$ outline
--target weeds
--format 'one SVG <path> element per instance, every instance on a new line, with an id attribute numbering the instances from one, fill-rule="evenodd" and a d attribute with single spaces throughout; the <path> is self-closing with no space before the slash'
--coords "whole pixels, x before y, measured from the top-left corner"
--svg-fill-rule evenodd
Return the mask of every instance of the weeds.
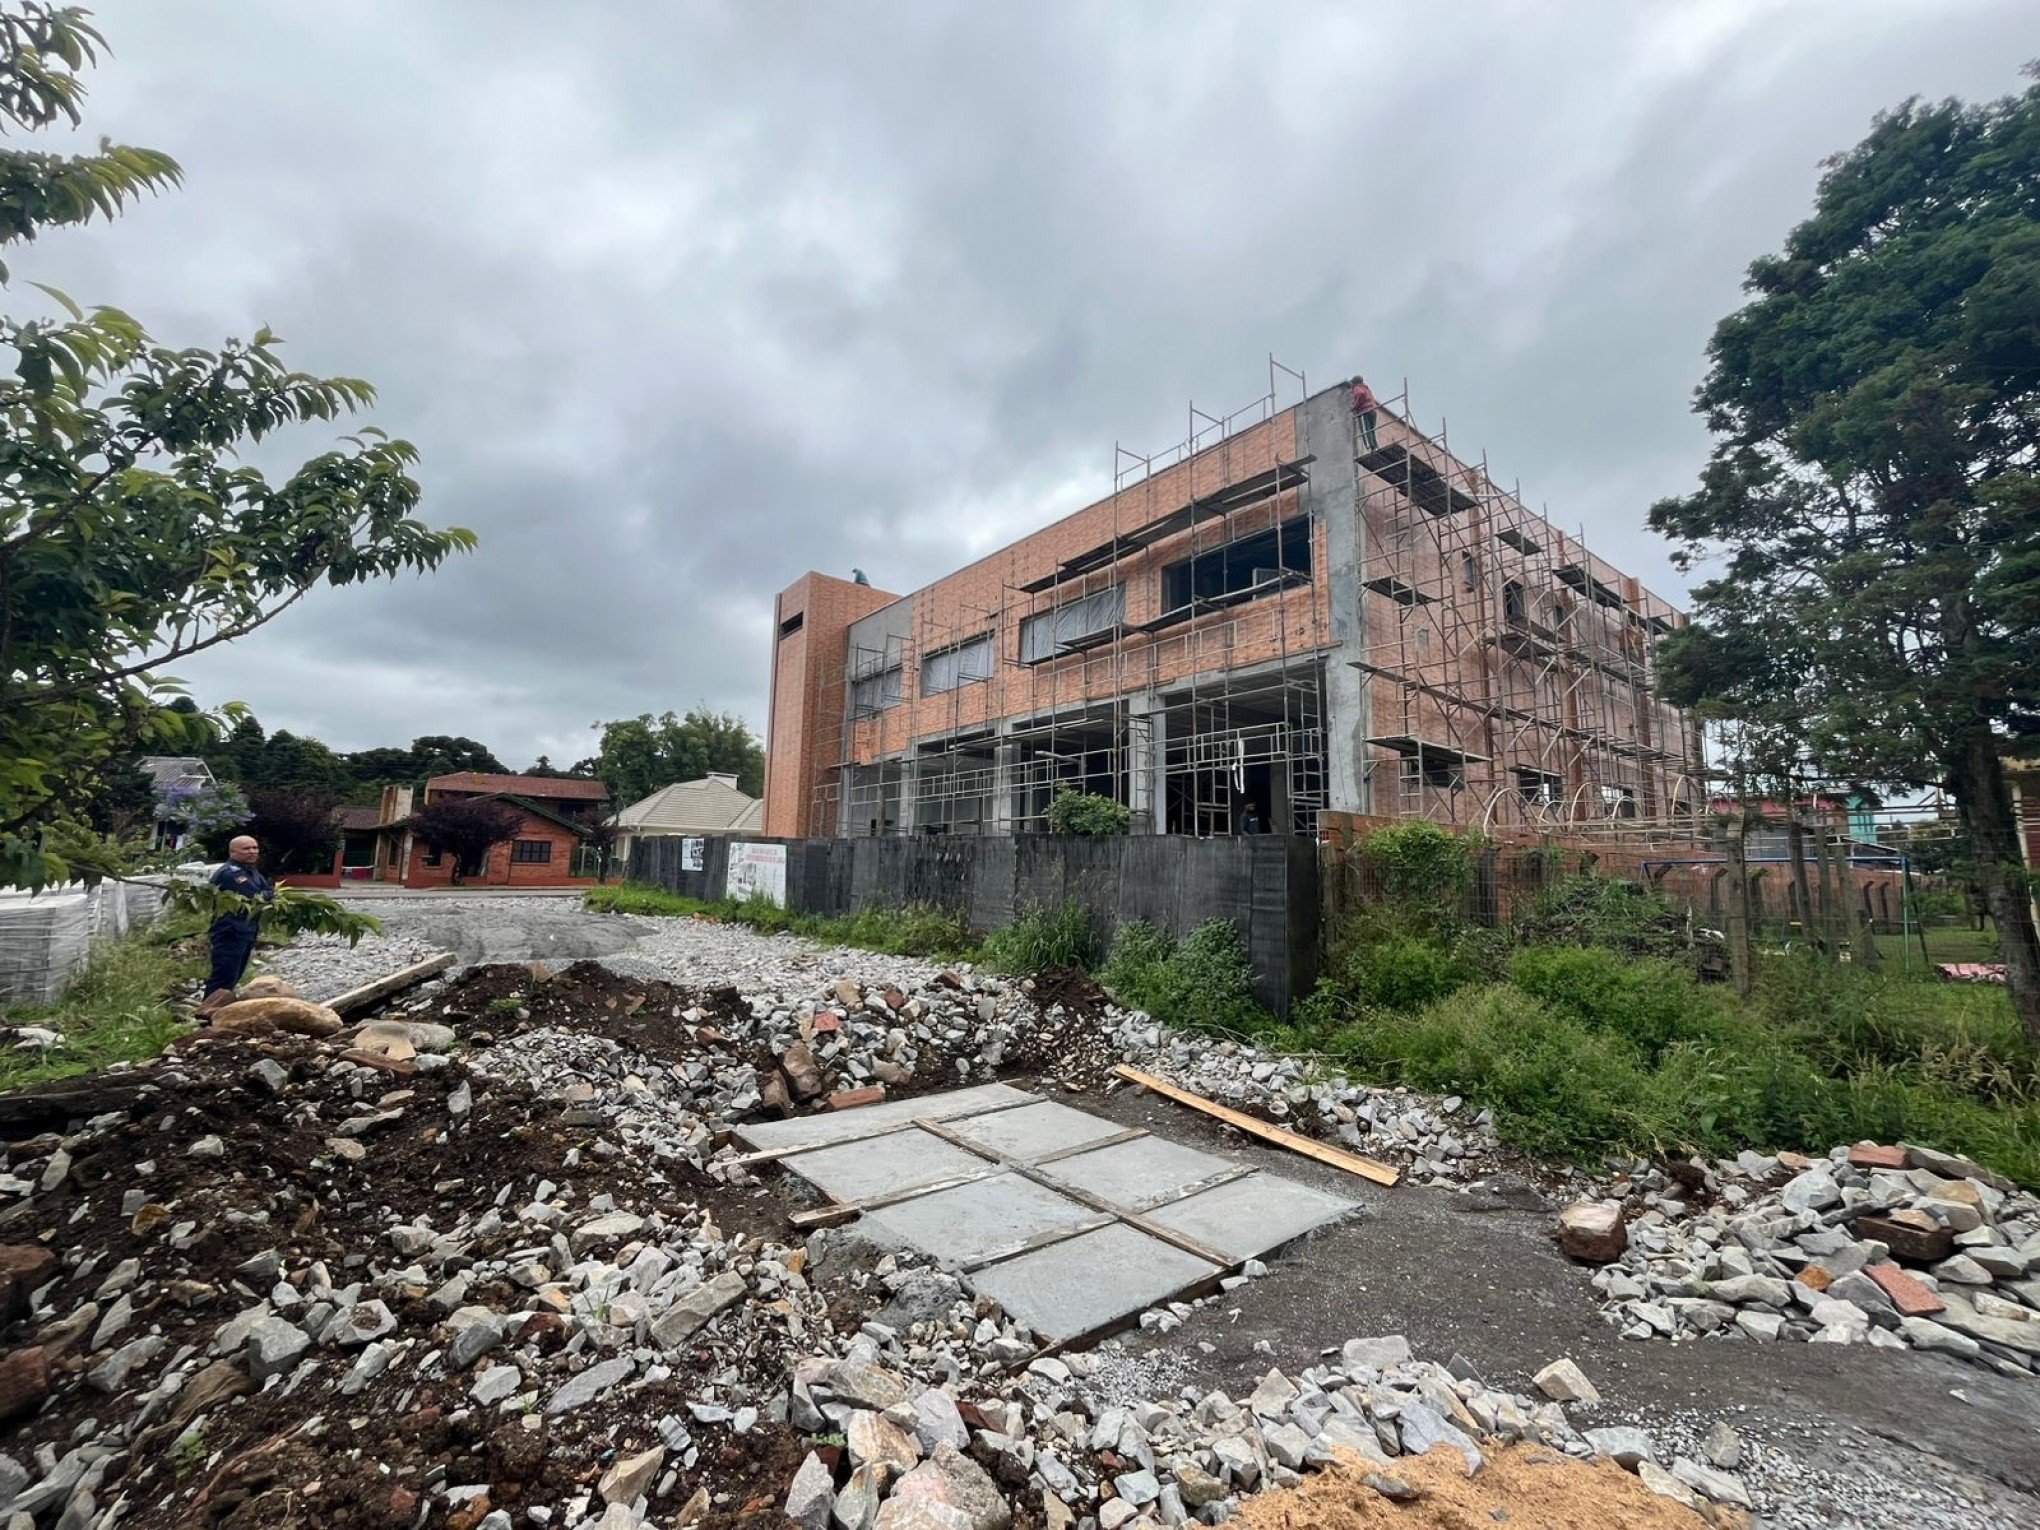
<path id="1" fill-rule="evenodd" d="M 584 895 L 584 906 L 594 911 L 654 916 L 681 916 L 744 924 L 765 933 L 792 933 L 827 944 L 856 947 L 890 954 L 961 960 L 973 958 L 976 946 L 962 917 L 949 911 L 925 905 L 865 908 L 843 917 L 795 914 L 759 894 L 744 901 L 695 899 L 639 883 L 589 889 Z"/>
<path id="2" fill-rule="evenodd" d="M 1184 1028 L 1227 1033 L 1254 1033 L 1266 1030 L 1273 1020 L 1253 999 L 1254 972 L 1239 930 L 1230 921 L 1212 920 L 1198 926 L 1180 941 L 1150 924 L 1135 922 L 1119 929 L 1100 977 L 1119 1001 Z"/>
<path id="3" fill-rule="evenodd" d="M 1028 907 L 1010 924 L 986 937 L 980 959 L 994 970 L 1017 974 L 1031 974 L 1055 968 L 1095 968 L 1099 955 L 1098 938 L 1090 913 L 1073 898 L 1055 906 Z"/>
<path id="4" fill-rule="evenodd" d="M 0 1091 L 97 1071 L 114 1063 L 140 1061 L 158 1055 L 183 1028 L 169 1004 L 177 988 L 203 970 L 187 946 L 166 937 L 174 932 L 135 935 L 96 946 L 57 1002 L 47 1006 L 14 1006 L 6 1013 L 9 1024 L 47 1028 L 62 1034 L 64 1044 L 46 1053 L 0 1052 Z"/>

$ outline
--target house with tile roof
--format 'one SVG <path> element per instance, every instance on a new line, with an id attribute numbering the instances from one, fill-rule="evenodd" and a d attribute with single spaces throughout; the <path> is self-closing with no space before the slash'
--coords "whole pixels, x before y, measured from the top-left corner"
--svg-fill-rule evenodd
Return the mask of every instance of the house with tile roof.
<path id="1" fill-rule="evenodd" d="M 635 839 L 668 836 L 708 836 L 758 832 L 762 824 L 763 803 L 738 790 L 734 774 L 712 773 L 696 780 L 673 783 L 619 811 L 615 821 L 619 831 L 616 854 L 626 865 Z"/>

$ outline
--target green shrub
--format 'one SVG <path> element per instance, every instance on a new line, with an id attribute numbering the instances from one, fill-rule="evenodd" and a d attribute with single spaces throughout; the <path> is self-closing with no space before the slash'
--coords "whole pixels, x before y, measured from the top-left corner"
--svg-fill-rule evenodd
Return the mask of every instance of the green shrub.
<path id="1" fill-rule="evenodd" d="M 1073 898 L 1057 906 L 1034 906 L 1024 909 L 1012 923 L 992 933 L 984 942 L 980 960 L 996 970 L 1025 976 L 1056 968 L 1092 968 L 1098 960 L 1098 939 L 1090 913 Z"/>
<path id="2" fill-rule="evenodd" d="M 1644 1061 L 1653 1063 L 1676 1040 L 1718 1036 L 1726 1022 L 1724 1001 L 1698 986 L 1689 971 L 1672 962 L 1625 960 L 1606 948 L 1547 946 L 1520 949 L 1510 961 L 1509 976 L 1517 986 L 1553 1008 L 1570 1014 L 1595 1031 L 1619 1036 L 1637 1048 Z"/>
<path id="3" fill-rule="evenodd" d="M 1403 934 L 1354 948 L 1346 960 L 1343 973 L 1345 989 L 1361 1002 L 1404 1011 L 1417 1009 L 1466 985 L 1474 976 L 1441 941 Z"/>
<path id="4" fill-rule="evenodd" d="M 1407 927 L 1426 927 L 1454 923 L 1460 918 L 1466 894 L 1472 884 L 1472 841 L 1423 820 L 1412 820 L 1375 829 L 1361 841 L 1361 850 L 1374 884 L 1374 892 Z"/>
<path id="5" fill-rule="evenodd" d="M 1259 1033 L 1274 1023 L 1253 997 L 1254 971 L 1242 937 L 1231 921 L 1213 920 L 1200 925 L 1180 942 L 1152 925 L 1137 921 L 1118 930 L 1101 977 L 1116 999 L 1174 1025 L 1196 1030 Z"/>
<path id="6" fill-rule="evenodd" d="M 1556 943 L 1604 947 L 1637 956 L 1675 956 L 1691 946 L 1687 917 L 1665 899 L 1634 881 L 1581 873 L 1559 882 L 1513 918 L 1512 935 L 1519 944 Z"/>
<path id="7" fill-rule="evenodd" d="M 1107 837 L 1127 833 L 1131 822 L 1130 807 L 1108 796 L 1065 788 L 1057 791 L 1044 815 L 1051 833 L 1084 837 Z"/>

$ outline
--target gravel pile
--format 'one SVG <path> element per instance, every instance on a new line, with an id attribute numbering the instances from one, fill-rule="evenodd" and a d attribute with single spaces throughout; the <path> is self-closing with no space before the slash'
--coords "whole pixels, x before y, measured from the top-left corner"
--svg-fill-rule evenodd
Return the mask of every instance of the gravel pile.
<path id="1" fill-rule="evenodd" d="M 435 954 L 436 948 L 417 935 L 387 928 L 383 933 L 366 934 L 355 946 L 336 935 L 301 934 L 290 946 L 262 953 L 257 970 L 278 976 L 293 985 L 307 998 L 320 1003 Z"/>
<path id="2" fill-rule="evenodd" d="M 725 984 L 741 993 L 754 1018 L 735 1037 L 781 1054 L 795 1042 L 812 1043 L 820 1062 L 853 1083 L 897 1083 L 916 1070 L 931 1047 L 948 1059 L 956 1085 L 992 1077 L 1025 1051 L 1060 1079 L 1090 1087 L 1122 1060 L 1219 1101 L 1395 1164 L 1418 1182 L 1461 1182 L 1485 1172 L 1499 1149 L 1488 1113 L 1467 1111 L 1462 1100 L 1367 1086 L 1298 1059 L 1265 1052 L 1249 1043 L 1178 1036 L 1141 1011 L 1121 1009 L 1094 988 L 1084 1003 L 1038 1002 L 1033 981 L 1014 984 L 971 968 L 816 944 L 799 938 L 686 919 L 637 918 L 643 930 L 629 952 L 601 959 L 617 973 L 694 985 Z M 831 1027 L 817 1037 L 816 1019 L 825 1015 Z"/>
<path id="3" fill-rule="evenodd" d="M 2040 1370 L 2040 1200 L 1973 1162 L 1925 1147 L 1866 1144 L 1836 1148 L 1824 1159 L 1745 1152 L 1737 1160 L 1689 1166 L 1694 1184 L 1678 1187 L 1657 1169 L 1631 1179 L 1624 1197 L 1571 1206 L 1561 1217 L 1561 1246 L 1577 1257 L 1607 1262 L 1593 1277 L 1610 1317 L 1630 1338 L 1679 1340 L 1707 1335 L 1934 1350 L 1977 1361 L 2014 1376 Z"/>

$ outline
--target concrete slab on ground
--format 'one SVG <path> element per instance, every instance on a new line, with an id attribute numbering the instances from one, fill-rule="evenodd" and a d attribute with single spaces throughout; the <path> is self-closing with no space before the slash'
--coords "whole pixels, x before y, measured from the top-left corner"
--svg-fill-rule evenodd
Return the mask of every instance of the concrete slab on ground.
<path id="1" fill-rule="evenodd" d="M 758 1150 L 785 1150 L 829 1145 L 922 1119 L 943 1121 L 992 1106 L 1033 1104 L 1035 1096 L 1003 1084 L 991 1084 L 900 1100 L 891 1100 L 849 1111 L 823 1113 L 743 1126 L 737 1135 Z"/>
<path id="2" fill-rule="evenodd" d="M 1221 1268 L 1118 1222 L 1095 1231 L 995 1264 L 970 1276 L 975 1290 L 996 1300 L 1012 1317 L 1055 1343 L 1096 1331 L 1222 1273 Z"/>
<path id="3" fill-rule="evenodd" d="M 859 1223 L 870 1236 L 929 1254 L 1049 1342 L 1068 1342 L 1099 1331 L 1343 1215 L 1356 1204 L 1341 1196 L 1153 1134 L 1115 1142 L 1126 1130 L 1116 1122 L 1003 1085 L 986 1085 L 858 1109 L 743 1126 L 737 1134 L 751 1148 L 783 1152 L 781 1163 L 842 1203 L 873 1202 Z M 940 1125 L 940 1135 L 915 1123 Z"/>

